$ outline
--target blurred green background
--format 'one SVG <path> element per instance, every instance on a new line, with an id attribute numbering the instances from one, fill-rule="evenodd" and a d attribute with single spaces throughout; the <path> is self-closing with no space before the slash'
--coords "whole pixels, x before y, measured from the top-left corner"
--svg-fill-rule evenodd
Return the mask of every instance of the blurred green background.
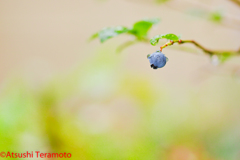
<path id="1" fill-rule="evenodd" d="M 240 35 L 239 25 L 232 26 L 232 21 L 224 21 L 220 24 L 210 22 L 205 18 L 200 18 L 171 9 L 167 6 L 148 1 L 122 0 L 96 1 L 92 0 L 38 0 L 34 1 L 26 0 L 16 1 L 0 0 L 0 69 L 0 151 L 20 152 L 35 151 L 58 153 L 65 152 L 73 154 L 71 159 L 82 160 L 240 160 L 240 75 L 239 57 L 235 57 L 223 64 L 217 66 L 211 65 L 211 59 L 198 50 L 191 53 L 180 50 L 166 48 L 164 52 L 170 60 L 163 69 L 154 70 L 150 67 L 146 55 L 154 52 L 159 48 L 146 44 L 138 44 L 127 49 L 120 54 L 116 54 L 117 45 L 132 37 L 120 36 L 101 45 L 97 40 L 88 44 L 87 40 L 91 34 L 106 26 L 124 25 L 129 26 L 134 22 L 146 17 L 160 17 L 162 22 L 151 31 L 151 35 L 166 33 L 170 32 L 182 35 L 183 39 L 193 39 L 210 49 L 239 49 Z M 222 8 L 227 14 L 236 15 L 232 19 L 238 20 L 240 13 L 239 8 L 228 0 L 221 0 L 199 1 L 195 1 L 216 10 Z"/>

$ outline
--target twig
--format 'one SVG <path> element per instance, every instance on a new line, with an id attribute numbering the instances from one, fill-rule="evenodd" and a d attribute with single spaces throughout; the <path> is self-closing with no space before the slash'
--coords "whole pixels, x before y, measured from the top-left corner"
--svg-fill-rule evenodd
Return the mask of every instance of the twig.
<path id="1" fill-rule="evenodd" d="M 240 1 L 238 0 L 229 0 L 236 4 L 240 7 Z"/>
<path id="2" fill-rule="evenodd" d="M 168 42 L 164 45 L 160 47 L 160 51 L 162 51 L 162 49 L 167 47 L 168 46 L 173 45 L 175 43 L 183 44 L 186 43 L 191 43 L 193 44 L 207 54 L 212 55 L 221 55 L 227 53 L 227 54 L 236 55 L 240 55 L 240 50 L 236 51 L 214 51 L 207 49 L 198 43 L 193 40 L 176 40 L 174 41 L 170 41 Z"/>

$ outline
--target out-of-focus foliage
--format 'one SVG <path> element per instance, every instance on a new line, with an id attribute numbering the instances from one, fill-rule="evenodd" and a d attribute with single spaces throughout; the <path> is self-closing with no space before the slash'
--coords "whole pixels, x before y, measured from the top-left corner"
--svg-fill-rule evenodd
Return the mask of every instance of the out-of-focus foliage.
<path id="1" fill-rule="evenodd" d="M 157 0 L 153 1 L 145 0 L 143 1 L 151 3 L 156 2 L 155 4 L 158 5 L 163 5 L 170 1 L 173 2 L 166 5 L 167 8 L 172 9 L 176 11 L 180 11 L 180 12 L 189 14 L 189 15 L 201 18 L 206 19 L 212 22 L 219 23 L 221 23 L 224 19 L 224 17 L 223 10 L 218 9 L 220 8 L 214 8 L 217 9 L 212 11 L 207 8 L 203 8 L 204 5 L 206 5 L 204 1 L 195 3 L 191 3 L 191 1 L 184 1 L 164 0 Z M 200 5 L 198 8 L 198 3 L 203 5 Z M 188 7 L 186 10 L 186 6 L 190 6 L 192 7 Z M 172 5 L 175 3 L 176 3 L 176 5 Z"/>
<path id="2" fill-rule="evenodd" d="M 160 3 L 164 3 L 171 0 L 156 0 L 156 2 L 162 4 Z"/>
<path id="3" fill-rule="evenodd" d="M 232 57 L 231 53 L 226 52 L 226 53 L 223 54 L 218 56 L 221 63 L 223 63 L 227 60 Z"/>
<path id="4" fill-rule="evenodd" d="M 204 10 L 198 9 L 190 9 L 185 12 L 193 16 L 202 18 L 207 19 L 211 21 L 216 23 L 220 23 L 222 22 L 224 18 L 223 13 L 222 11 L 218 10 L 212 12 L 208 12 Z"/>
<path id="5" fill-rule="evenodd" d="M 210 17 L 209 15 L 210 20 L 214 22 L 219 23 L 223 20 L 223 13 L 219 11 L 217 11 L 210 13 Z"/>
<path id="6" fill-rule="evenodd" d="M 239 101 L 240 87 L 239 83 L 230 79 L 216 77 L 204 83 L 198 87 L 183 86 L 174 86 L 163 81 L 156 81 L 151 75 L 143 75 L 127 71 L 122 68 L 122 60 L 111 52 L 104 50 L 93 58 L 88 60 L 72 73 L 59 75 L 38 88 L 31 88 L 26 80 L 16 79 L 5 84 L 1 91 L 0 102 L 0 151 L 24 152 L 38 150 L 42 152 L 65 152 L 73 154 L 71 159 L 102 160 L 132 160 L 155 160 L 159 159 L 166 160 L 193 159 L 199 160 L 220 159 L 235 160 L 239 158 L 240 139 L 239 120 Z"/>

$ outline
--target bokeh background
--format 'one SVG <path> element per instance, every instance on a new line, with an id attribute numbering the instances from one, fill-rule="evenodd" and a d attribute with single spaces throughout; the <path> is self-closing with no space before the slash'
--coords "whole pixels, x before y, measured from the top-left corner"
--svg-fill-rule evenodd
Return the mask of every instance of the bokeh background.
<path id="1" fill-rule="evenodd" d="M 191 52 L 185 50 L 183 46 L 179 48 L 170 47 L 163 50 L 169 60 L 164 68 L 156 70 L 150 68 L 146 55 L 155 52 L 159 47 L 140 43 L 126 49 L 120 54 L 116 54 L 116 49 L 120 44 L 133 38 L 124 34 L 103 44 L 96 40 L 89 43 L 88 38 L 94 33 L 104 27 L 122 25 L 130 27 L 133 23 L 144 18 L 160 17 L 161 22 L 151 30 L 150 35 L 169 33 L 181 34 L 183 39 L 193 39 L 207 48 L 215 50 L 237 50 L 240 46 L 240 11 L 238 6 L 229 0 L 174 0 L 161 4 L 155 1 L 139 0 L 67 0 L 0 0 L 0 151 L 21 152 L 31 151 L 52 152 L 65 152 L 73 154 L 71 159 L 82 160 L 240 160 L 240 57 L 233 57 L 223 64 L 215 65 L 215 61 L 191 45 L 183 45 L 192 48 Z"/>

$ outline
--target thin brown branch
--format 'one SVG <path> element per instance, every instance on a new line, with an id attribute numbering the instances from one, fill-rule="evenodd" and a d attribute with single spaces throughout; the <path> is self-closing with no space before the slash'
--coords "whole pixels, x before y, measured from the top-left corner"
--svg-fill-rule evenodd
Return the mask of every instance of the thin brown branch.
<path id="1" fill-rule="evenodd" d="M 173 45 L 175 43 L 182 44 L 186 43 L 190 43 L 194 45 L 198 48 L 200 49 L 207 54 L 212 55 L 220 55 L 224 54 L 228 53 L 226 54 L 236 55 L 240 55 L 240 50 L 236 51 L 216 51 L 210 50 L 204 47 L 195 41 L 193 40 L 176 40 L 174 41 L 170 41 L 168 42 L 164 45 L 160 47 L 161 52 L 162 50 L 162 49 L 167 47 L 168 46 Z"/>
<path id="2" fill-rule="evenodd" d="M 236 4 L 240 7 L 240 1 L 238 0 L 229 0 Z"/>

